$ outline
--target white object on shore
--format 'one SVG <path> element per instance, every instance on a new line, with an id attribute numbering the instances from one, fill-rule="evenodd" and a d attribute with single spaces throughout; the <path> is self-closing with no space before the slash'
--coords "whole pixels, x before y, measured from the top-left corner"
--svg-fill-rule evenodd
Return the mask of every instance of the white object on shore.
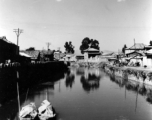
<path id="1" fill-rule="evenodd" d="M 20 120 L 26 119 L 30 118 L 28 119 L 34 119 L 37 115 L 37 113 L 35 103 L 31 103 L 27 105 L 22 108 L 19 114 L 19 116 Z"/>
<path id="2" fill-rule="evenodd" d="M 41 104 L 41 105 L 38 109 L 38 116 L 40 119 L 41 120 L 47 120 L 47 119 L 55 117 L 56 114 L 54 112 L 51 104 L 48 100 L 44 100 Z"/>

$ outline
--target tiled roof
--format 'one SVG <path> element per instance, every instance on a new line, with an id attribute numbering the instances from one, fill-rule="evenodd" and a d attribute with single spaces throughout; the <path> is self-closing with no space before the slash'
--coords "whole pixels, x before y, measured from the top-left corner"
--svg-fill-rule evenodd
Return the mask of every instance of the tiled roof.
<path id="1" fill-rule="evenodd" d="M 114 54 L 114 52 L 106 52 L 102 53 L 102 56 L 109 56 Z"/>
<path id="2" fill-rule="evenodd" d="M 148 46 L 142 43 L 134 43 L 136 44 L 129 48 L 126 48 L 127 51 L 127 49 L 130 50 L 143 49 L 146 47 L 144 46 Z"/>
<path id="3" fill-rule="evenodd" d="M 145 52 L 148 54 L 152 54 L 152 49 Z"/>
<path id="4" fill-rule="evenodd" d="M 37 59 L 40 52 L 39 50 L 35 50 L 31 51 L 24 51 L 24 53 L 30 56 L 34 59 Z"/>
<path id="5" fill-rule="evenodd" d="M 20 51 L 19 54 L 20 55 L 22 56 L 31 58 L 31 56 L 25 53 Z"/>
<path id="6" fill-rule="evenodd" d="M 128 53 L 125 55 L 135 54 L 135 53 L 139 54 L 143 56 L 145 55 L 145 53 L 141 51 L 135 51 Z"/>
<path id="7" fill-rule="evenodd" d="M 43 50 L 39 52 L 41 53 L 39 54 L 50 55 L 54 52 L 50 50 L 46 51 L 48 50 Z"/>
<path id="8" fill-rule="evenodd" d="M 7 40 L 5 36 L 1 36 L 3 37 L 0 37 L 0 40 L 2 40 L 8 43 L 16 45 L 10 41 Z"/>

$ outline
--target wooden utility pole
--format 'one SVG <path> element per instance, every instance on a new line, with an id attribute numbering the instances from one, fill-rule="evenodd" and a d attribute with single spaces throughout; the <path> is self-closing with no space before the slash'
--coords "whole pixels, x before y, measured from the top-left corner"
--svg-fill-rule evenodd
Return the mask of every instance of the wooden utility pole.
<path id="1" fill-rule="evenodd" d="M 49 46 L 52 44 L 48 42 L 46 43 L 47 47 L 48 51 L 49 50 Z"/>
<path id="2" fill-rule="evenodd" d="M 15 32 L 17 36 L 17 47 L 19 44 L 19 37 L 22 32 L 23 34 L 23 30 L 18 28 L 19 29 L 14 29 L 13 33 L 14 32 Z"/>
<path id="3" fill-rule="evenodd" d="M 134 39 L 134 46 L 135 44 L 135 37 Z"/>

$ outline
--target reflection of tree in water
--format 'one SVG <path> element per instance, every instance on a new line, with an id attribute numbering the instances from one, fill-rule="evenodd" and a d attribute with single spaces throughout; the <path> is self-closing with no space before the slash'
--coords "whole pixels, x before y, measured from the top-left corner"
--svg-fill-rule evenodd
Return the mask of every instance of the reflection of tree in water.
<path id="1" fill-rule="evenodd" d="M 120 87 L 124 87 L 126 83 L 126 81 L 121 78 L 123 77 L 117 77 L 113 75 L 110 75 L 110 80 L 113 82 L 117 83 L 119 86 Z"/>
<path id="2" fill-rule="evenodd" d="M 135 81 L 129 81 L 131 80 L 127 81 L 125 80 L 121 78 L 121 80 L 119 77 L 119 79 L 115 76 L 114 75 L 110 75 L 110 79 L 113 83 L 114 82 L 120 86 L 122 85 L 122 87 L 125 86 L 125 87 L 128 91 L 132 91 L 136 93 L 137 93 L 138 96 L 138 93 L 143 96 L 144 96 L 148 97 L 146 99 L 147 103 L 148 101 L 151 105 L 152 103 L 152 88 L 148 88 L 145 86 L 146 85 Z M 138 97 L 137 98 L 138 100 Z"/>
<path id="3" fill-rule="evenodd" d="M 72 88 L 72 86 L 74 82 L 75 77 L 73 73 L 72 75 L 70 71 L 68 71 L 67 74 L 65 83 L 66 85 L 66 87 L 68 87 Z"/>
<path id="4" fill-rule="evenodd" d="M 146 101 L 150 103 L 151 105 L 152 103 L 152 90 L 149 90 L 148 94 L 147 95 Z"/>
<path id="5" fill-rule="evenodd" d="M 99 85 L 100 77 L 101 76 L 97 76 L 94 74 L 90 75 L 92 74 L 88 74 L 88 78 L 85 78 L 85 76 L 81 76 L 81 82 L 85 91 L 88 91 L 98 89 L 100 84 Z"/>
<path id="6" fill-rule="evenodd" d="M 139 86 L 139 91 L 138 89 L 139 93 L 139 94 L 144 95 L 148 94 L 147 93 L 147 89 L 146 89 L 144 84 L 141 86 Z"/>

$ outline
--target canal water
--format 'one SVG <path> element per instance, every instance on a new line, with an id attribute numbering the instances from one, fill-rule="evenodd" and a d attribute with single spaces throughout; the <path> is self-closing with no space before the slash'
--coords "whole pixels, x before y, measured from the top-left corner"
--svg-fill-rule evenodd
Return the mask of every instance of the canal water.
<path id="1" fill-rule="evenodd" d="M 63 76 L 65 77 L 53 82 L 48 81 L 39 84 L 31 88 L 28 88 L 26 93 L 25 93 L 20 96 L 21 102 L 21 107 L 31 102 L 35 102 L 36 106 L 39 107 L 42 101 L 47 97 L 54 107 L 57 113 L 57 120 L 152 120 L 152 87 L 131 81 L 126 81 L 116 76 L 112 76 L 105 73 L 102 69 L 88 68 L 70 68 L 68 72 Z M 17 100 L 12 100 L 6 104 L 0 106 L 0 120 L 17 120 L 18 112 L 18 104 Z"/>

